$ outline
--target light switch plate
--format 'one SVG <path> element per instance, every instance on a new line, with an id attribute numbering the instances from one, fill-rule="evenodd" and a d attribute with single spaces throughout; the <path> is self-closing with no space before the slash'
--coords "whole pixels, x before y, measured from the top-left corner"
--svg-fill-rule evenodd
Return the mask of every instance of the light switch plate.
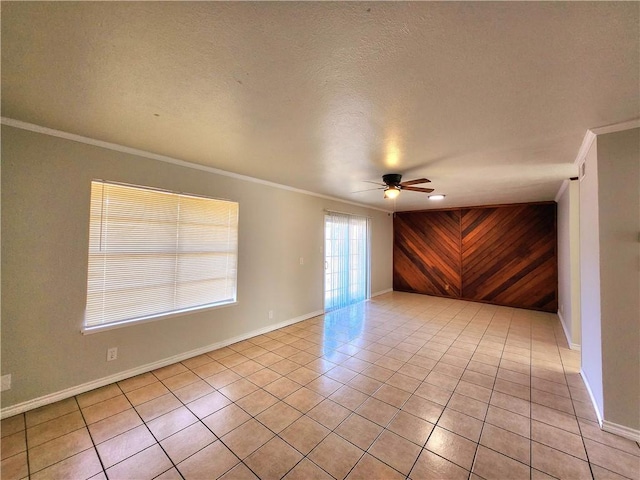
<path id="1" fill-rule="evenodd" d="M 0 380 L 0 391 L 5 391 L 11 389 L 11 386 L 12 378 L 11 374 L 6 374 L 8 375 L 3 375 Z"/>

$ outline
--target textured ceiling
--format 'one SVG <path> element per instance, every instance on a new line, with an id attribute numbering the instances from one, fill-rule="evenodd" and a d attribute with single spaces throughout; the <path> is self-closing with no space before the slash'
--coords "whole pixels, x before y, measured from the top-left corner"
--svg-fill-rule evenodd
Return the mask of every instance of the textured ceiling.
<path id="1" fill-rule="evenodd" d="M 587 129 L 639 118 L 640 33 L 638 3 L 582 2 L 377 3 L 303 2 L 162 2 L 2 2 L 2 112 L 3 116 L 381 208 L 400 210 L 455 206 L 552 200 L 563 180 L 578 173 L 573 163 Z M 396 201 L 383 200 L 381 191 L 351 193 L 373 187 L 384 173 L 403 173 L 405 180 L 425 176 L 433 180 L 429 186 L 448 197 L 442 202 L 429 202 L 424 194 L 404 191 Z"/>

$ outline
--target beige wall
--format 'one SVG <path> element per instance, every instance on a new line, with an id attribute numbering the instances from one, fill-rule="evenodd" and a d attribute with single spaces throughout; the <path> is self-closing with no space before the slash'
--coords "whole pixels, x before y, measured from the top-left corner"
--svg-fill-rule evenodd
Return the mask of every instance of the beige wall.
<path id="1" fill-rule="evenodd" d="M 392 287 L 392 217 L 387 213 L 290 191 L 14 128 L 2 126 L 2 375 L 12 373 L 12 389 L 2 393 L 3 408 L 175 356 L 323 309 L 323 228 L 324 208 L 371 216 L 372 234 L 371 292 L 375 293 Z M 238 305 L 87 335 L 81 335 L 86 293 L 90 180 L 95 178 L 151 186 L 233 200 L 240 203 Z M 118 346 L 119 359 L 106 363 L 106 349 Z M 268 320 L 268 310 L 274 310 L 274 320 Z"/>
<path id="2" fill-rule="evenodd" d="M 604 421 L 640 431 L 640 205 L 640 128 L 597 136 L 599 217 L 602 358 L 602 370 L 604 401 Z"/>
<path id="3" fill-rule="evenodd" d="M 570 348 L 579 350 L 581 342 L 580 307 L 579 248 L 580 237 L 579 222 L 579 181 L 567 181 L 567 186 L 557 200 L 558 208 L 557 212 L 558 258 L 558 311 L 567 339 Z"/>

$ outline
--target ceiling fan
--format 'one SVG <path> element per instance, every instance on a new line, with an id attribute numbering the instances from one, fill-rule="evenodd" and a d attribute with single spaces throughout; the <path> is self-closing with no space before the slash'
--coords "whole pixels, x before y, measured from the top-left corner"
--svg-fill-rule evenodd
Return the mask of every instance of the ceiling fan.
<path id="1" fill-rule="evenodd" d="M 403 175 L 399 174 L 387 174 L 382 176 L 383 183 L 379 184 L 376 182 L 369 182 L 371 183 L 375 183 L 381 186 L 384 191 L 384 198 L 396 198 L 399 194 L 401 190 L 405 190 L 426 193 L 430 193 L 435 190 L 431 188 L 415 187 L 414 185 L 432 182 L 429 179 L 425 178 L 416 179 L 403 182 L 401 180 Z"/>

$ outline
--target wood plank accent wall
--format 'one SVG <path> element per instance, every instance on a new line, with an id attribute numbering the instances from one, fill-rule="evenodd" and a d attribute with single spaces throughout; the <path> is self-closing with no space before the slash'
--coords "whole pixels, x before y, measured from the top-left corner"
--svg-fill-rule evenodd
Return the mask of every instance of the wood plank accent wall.
<path id="1" fill-rule="evenodd" d="M 460 244 L 460 210 L 447 211 L 409 212 L 397 214 L 394 219 L 394 290 L 398 290 L 460 298 L 462 287 L 460 260 L 461 251 Z"/>
<path id="2" fill-rule="evenodd" d="M 549 202 L 541 204 L 526 204 L 396 213 L 394 220 L 394 265 L 393 274 L 394 290 L 436 295 L 553 312 L 557 311 L 557 262 L 556 203 Z"/>

